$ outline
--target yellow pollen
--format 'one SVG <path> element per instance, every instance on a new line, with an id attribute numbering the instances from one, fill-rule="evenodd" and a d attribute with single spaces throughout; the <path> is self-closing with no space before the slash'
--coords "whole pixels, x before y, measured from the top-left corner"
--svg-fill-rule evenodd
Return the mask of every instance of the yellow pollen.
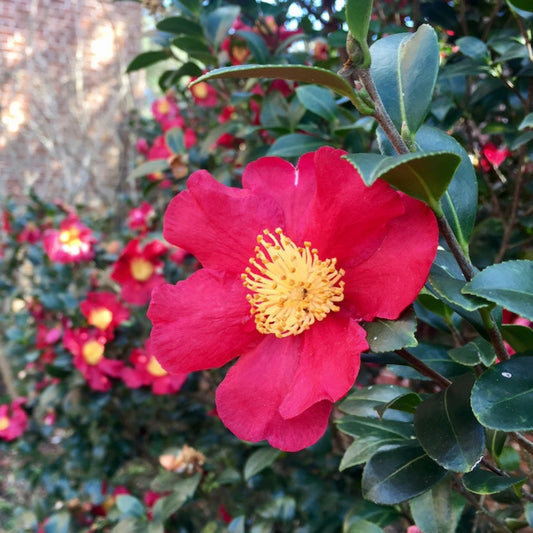
<path id="1" fill-rule="evenodd" d="M 336 258 L 321 260 L 316 249 L 311 248 L 311 242 L 305 242 L 303 247 L 299 247 L 277 227 L 274 234 L 267 230 L 257 237 L 258 245 L 255 249 L 256 255 L 250 259 L 251 266 L 242 274 L 243 284 L 250 292 L 247 296 L 258 332 L 265 334 L 273 334 L 280 338 L 299 334 L 308 329 L 317 321 L 323 320 L 329 312 L 337 312 L 340 308 L 335 304 L 343 300 L 344 281 L 340 281 L 345 272 L 336 268 Z"/>
<path id="2" fill-rule="evenodd" d="M 4 417 L 0 417 L 0 431 L 2 431 L 6 429 L 10 426 L 10 418 L 6 417 L 8 416 L 2 416 Z"/>
<path id="3" fill-rule="evenodd" d="M 89 325 L 95 326 L 97 328 L 101 330 L 105 330 L 110 324 L 112 322 L 113 316 L 112 312 L 106 308 L 96 308 L 91 311 L 89 315 L 88 321 Z"/>
<path id="4" fill-rule="evenodd" d="M 165 99 L 166 100 L 159 101 L 157 105 L 157 109 L 159 113 L 163 114 L 167 114 L 170 110 L 170 106 L 169 102 Z"/>
<path id="5" fill-rule="evenodd" d="M 61 248 L 67 253 L 73 255 L 78 255 L 83 250 L 87 251 L 88 247 L 87 243 L 84 243 L 80 238 L 80 231 L 76 228 L 72 228 L 70 229 L 61 231 L 59 235 L 59 240 L 61 244 Z"/>
<path id="6" fill-rule="evenodd" d="M 85 360 L 88 364 L 93 366 L 98 364 L 101 359 L 102 359 L 105 347 L 101 343 L 96 340 L 90 340 L 84 344 L 82 348 L 82 354 Z"/>
<path id="7" fill-rule="evenodd" d="M 154 356 L 151 356 L 146 368 L 149 373 L 157 377 L 161 377 L 167 375 L 167 373 L 161 366 Z"/>
<path id="8" fill-rule="evenodd" d="M 201 82 L 196 85 L 194 85 L 191 89 L 195 97 L 201 100 L 206 98 L 208 95 L 208 86 L 206 82 Z"/>
<path id="9" fill-rule="evenodd" d="M 141 282 L 147 281 L 152 275 L 154 271 L 154 266 L 151 262 L 139 257 L 135 257 L 137 258 L 133 258 L 130 264 L 131 273 L 134 279 Z"/>

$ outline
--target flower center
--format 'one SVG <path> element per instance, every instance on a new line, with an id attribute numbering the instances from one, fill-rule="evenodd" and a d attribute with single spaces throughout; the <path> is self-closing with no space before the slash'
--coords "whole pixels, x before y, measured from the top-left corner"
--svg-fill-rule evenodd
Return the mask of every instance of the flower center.
<path id="1" fill-rule="evenodd" d="M 206 98 L 208 95 L 208 86 L 206 82 L 201 82 L 194 86 L 193 85 L 192 91 L 195 97 L 201 100 Z"/>
<path id="2" fill-rule="evenodd" d="M 97 308 L 92 310 L 89 316 L 88 323 L 92 325 L 101 330 L 106 330 L 111 323 L 113 318 L 113 314 L 109 309 L 105 308 Z"/>
<path id="3" fill-rule="evenodd" d="M 4 417 L 0 417 L 0 431 L 2 431 L 6 429 L 10 426 L 10 418 L 6 416 L 2 416 Z"/>
<path id="4" fill-rule="evenodd" d="M 70 228 L 70 229 L 61 231 L 59 235 L 59 240 L 61 244 L 61 248 L 67 253 L 72 255 L 76 255 L 80 253 L 83 249 L 87 249 L 87 244 L 83 242 L 80 238 L 80 231 L 76 228 Z"/>
<path id="5" fill-rule="evenodd" d="M 102 359 L 105 347 L 101 343 L 96 340 L 90 340 L 84 344 L 82 348 L 82 354 L 85 360 L 88 364 L 93 366 L 98 364 L 101 359 Z"/>
<path id="6" fill-rule="evenodd" d="M 154 376 L 159 377 L 161 377 L 167 375 L 167 373 L 161 366 L 154 356 L 151 356 L 149 361 L 146 367 L 147 371 Z"/>
<path id="7" fill-rule="evenodd" d="M 305 242 L 303 247 L 299 247 L 277 227 L 274 234 L 267 230 L 257 237 L 258 245 L 255 249 L 256 255 L 249 260 L 253 268 L 248 267 L 242 275 L 244 286 L 252 292 L 247 297 L 259 332 L 265 334 L 273 333 L 280 338 L 299 334 L 310 328 L 312 324 L 325 318 L 329 312 L 340 310 L 336 303 L 343 300 L 344 281 L 340 281 L 345 272 L 341 269 L 336 269 L 336 258 L 321 260 L 316 249 L 311 249 L 311 242 Z"/>
<path id="8" fill-rule="evenodd" d="M 158 101 L 157 108 L 158 112 L 162 114 L 167 114 L 170 110 L 170 106 L 169 102 L 166 99 L 159 102 Z"/>
<path id="9" fill-rule="evenodd" d="M 146 281 L 153 275 L 154 267 L 152 263 L 142 258 L 137 257 L 132 259 L 130 265 L 132 277 L 136 280 L 142 282 Z"/>

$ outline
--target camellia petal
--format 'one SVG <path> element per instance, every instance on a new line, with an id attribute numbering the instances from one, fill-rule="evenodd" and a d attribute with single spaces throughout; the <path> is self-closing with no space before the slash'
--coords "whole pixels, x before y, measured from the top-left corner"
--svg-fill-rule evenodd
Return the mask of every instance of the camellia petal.
<path id="1" fill-rule="evenodd" d="M 242 180 L 244 187 L 264 195 L 272 196 L 285 212 L 286 229 L 295 241 L 300 241 L 305 237 L 302 230 L 307 219 L 306 215 L 316 191 L 316 178 L 313 163 L 313 152 L 301 157 L 296 168 L 288 162 L 276 157 L 265 157 L 249 164 L 244 170 Z"/>
<path id="2" fill-rule="evenodd" d="M 280 406 L 280 414 L 285 418 L 295 417 L 323 399 L 334 402 L 343 397 L 353 385 L 360 368 L 360 353 L 368 349 L 366 338 L 366 333 L 360 325 L 350 318 L 333 316 L 330 320 L 325 320 L 314 325 L 303 336 L 303 343 L 300 350 L 300 355 L 293 381 L 288 392 Z"/>
<path id="3" fill-rule="evenodd" d="M 222 366 L 248 348 L 258 343 L 263 338 L 256 330 L 254 321 L 250 314 L 250 306 L 246 299 L 246 292 L 239 277 L 234 275 L 208 269 L 204 269 L 196 272 L 186 280 L 175 285 L 166 284 L 155 288 L 147 315 L 153 322 L 151 338 L 152 352 L 166 371 L 173 373 L 182 373 Z"/>
<path id="4" fill-rule="evenodd" d="M 347 269 L 344 278 L 346 284 L 344 292 L 344 305 L 352 309 L 355 316 L 363 320 L 371 320 L 377 317 L 388 319 L 396 319 L 403 310 L 415 299 L 425 283 L 432 263 L 436 254 L 436 244 L 438 240 L 438 227 L 434 216 L 428 205 L 405 195 L 401 195 L 406 208 L 405 214 L 389 222 L 386 236 L 380 247 L 369 259 L 353 268 Z"/>
<path id="5" fill-rule="evenodd" d="M 325 146 L 314 153 L 314 163 L 317 185 L 317 191 L 310 209 L 305 233 L 306 237 L 323 257 L 336 257 L 343 268 L 349 264 L 357 263 L 369 257 L 379 246 L 386 232 L 385 226 L 389 220 L 401 215 L 405 210 L 397 192 L 384 182 L 378 181 L 370 187 L 366 186 L 355 168 L 347 161 L 341 158 L 346 152 Z"/>
<path id="6" fill-rule="evenodd" d="M 302 341 L 299 337 L 279 340 L 270 334 L 254 349 L 241 356 L 236 363 L 228 372 L 224 380 L 219 386 L 216 393 L 217 412 L 224 424 L 238 437 L 244 440 L 256 442 L 266 439 L 273 446 L 286 451 L 297 451 L 313 444 L 321 437 L 326 430 L 332 403 L 327 401 L 321 401 L 294 418 L 284 419 L 279 412 L 279 407 L 290 387 L 297 367 L 298 348 Z"/>
<path id="7" fill-rule="evenodd" d="M 266 228 L 284 227 L 285 220 L 282 210 L 272 198 L 241 189 L 227 187 L 219 183 L 205 171 L 197 171 L 188 179 L 188 190 L 181 193 L 171 201 L 165 215 L 164 224 L 164 236 L 169 242 L 186 250 L 194 255 L 205 267 L 241 273 L 247 265 L 256 244 L 256 237 Z"/>

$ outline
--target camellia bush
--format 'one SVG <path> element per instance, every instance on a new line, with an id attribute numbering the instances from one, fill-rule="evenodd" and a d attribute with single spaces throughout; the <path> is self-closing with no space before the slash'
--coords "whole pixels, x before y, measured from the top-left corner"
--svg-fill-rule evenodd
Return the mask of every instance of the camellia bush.
<path id="1" fill-rule="evenodd" d="M 153 47 L 132 60 L 127 71 L 147 69 L 161 89 L 149 116 L 131 114 L 138 154 L 129 177 L 135 192 L 101 213 L 44 199 L 31 191 L 24 203 L 5 199 L 0 267 L 1 304 L 0 521 L 7 531 L 61 533 L 84 531 L 210 533 L 528 532 L 533 526 L 533 181 L 533 7 L 529 0 L 463 2 L 370 0 L 280 2 L 175 0 L 170 6 L 147 1 L 155 24 Z"/>

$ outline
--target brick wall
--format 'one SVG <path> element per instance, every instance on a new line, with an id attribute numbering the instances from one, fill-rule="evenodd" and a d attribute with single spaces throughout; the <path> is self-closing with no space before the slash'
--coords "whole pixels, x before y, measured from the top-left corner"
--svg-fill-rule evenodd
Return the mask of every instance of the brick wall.
<path id="1" fill-rule="evenodd" d="M 48 199 L 58 197 L 70 203 L 76 202 L 111 203 L 124 183 L 128 160 L 131 156 L 132 139 L 127 123 L 129 111 L 138 105 L 143 93 L 141 75 L 129 76 L 124 74 L 127 64 L 140 51 L 141 35 L 141 6 L 138 2 L 102 0 L 0 0 L 0 199 L 7 194 L 22 195 L 31 186 Z"/>

